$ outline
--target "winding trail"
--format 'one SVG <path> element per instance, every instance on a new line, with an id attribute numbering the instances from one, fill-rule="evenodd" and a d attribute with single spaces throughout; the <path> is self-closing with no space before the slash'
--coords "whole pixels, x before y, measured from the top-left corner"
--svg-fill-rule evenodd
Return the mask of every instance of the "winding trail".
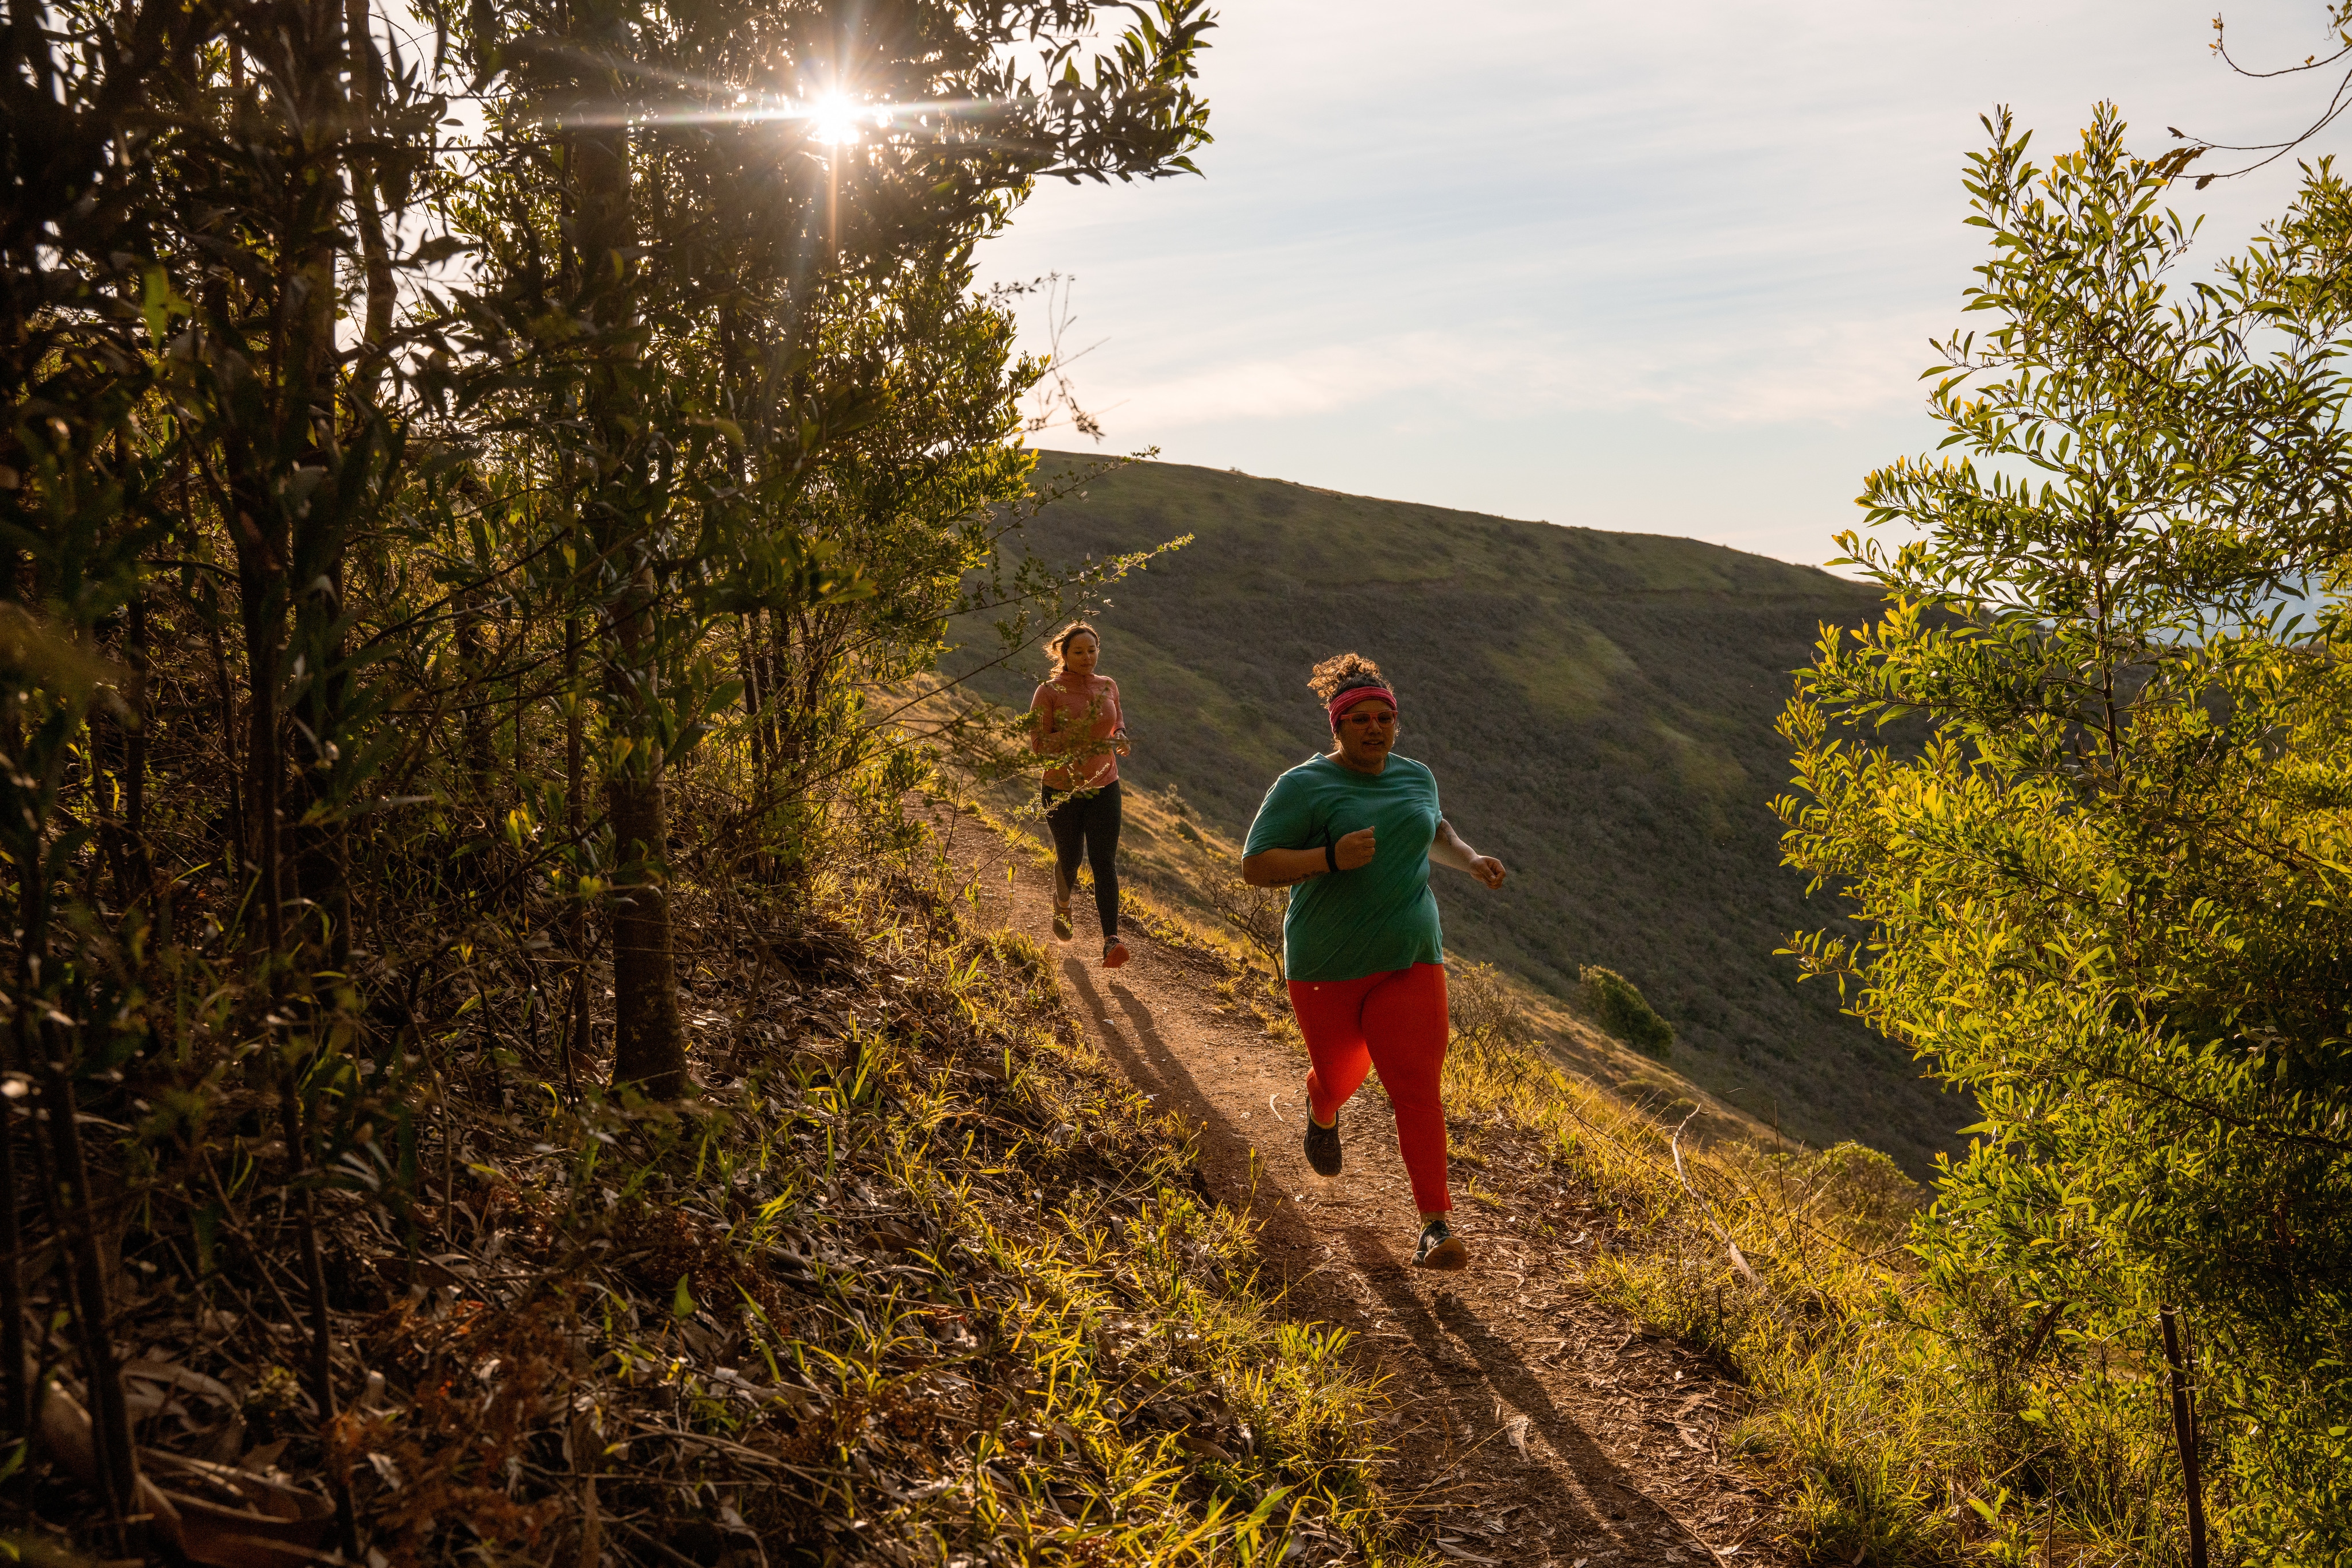
<path id="1" fill-rule="evenodd" d="M 1475 1143 L 1479 1166 L 1455 1155 L 1456 1228 L 1473 1250 L 1468 1271 L 1433 1274 L 1407 1265 L 1419 1229 L 1386 1102 L 1369 1086 L 1343 1111 L 1344 1174 L 1328 1181 L 1311 1173 L 1302 1155 L 1305 1057 L 1215 992 L 1225 973 L 1212 958 L 1127 930 L 1131 960 L 1117 971 L 1099 967 L 1092 905 L 1080 895 L 1076 942 L 1056 944 L 1050 933 L 1050 874 L 1026 852 L 966 819 L 949 829 L 944 810 L 935 815 L 989 922 L 1032 933 L 1055 955 L 1058 983 L 1107 1057 L 1138 1086 L 1198 1126 L 1204 1175 L 1219 1197 L 1254 1215 L 1268 1279 L 1284 1286 L 1288 1311 L 1349 1328 L 1388 1380 L 1396 1459 L 1385 1481 L 1424 1524 L 1437 1551 L 1454 1560 L 1530 1568 L 1785 1561 L 1765 1531 L 1766 1500 L 1723 1462 L 1717 1434 L 1748 1403 L 1715 1364 L 1651 1335 L 1583 1288 L 1583 1266 L 1605 1222 L 1587 1192 L 1548 1165 L 1535 1141 L 1507 1127 L 1450 1123 L 1456 1151 Z M 1474 1170 L 1482 1198 L 1465 1197 L 1463 1178 Z"/>

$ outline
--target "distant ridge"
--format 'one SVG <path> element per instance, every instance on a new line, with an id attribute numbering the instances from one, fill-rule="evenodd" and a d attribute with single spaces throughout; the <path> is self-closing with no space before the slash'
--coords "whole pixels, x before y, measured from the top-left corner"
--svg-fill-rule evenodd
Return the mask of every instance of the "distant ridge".
<path id="1" fill-rule="evenodd" d="M 1139 549 L 1190 532 L 1196 541 L 1111 591 L 1103 668 L 1120 681 L 1135 737 L 1130 787 L 1174 787 L 1220 830 L 1238 838 L 1276 775 L 1321 748 L 1328 734 L 1303 678 L 1314 660 L 1350 647 L 1376 659 L 1399 685 L 1405 727 L 1398 749 L 1435 768 L 1449 817 L 1473 843 L 1505 859 L 1515 877 L 1499 895 L 1439 879 L 1449 949 L 1565 996 L 1587 964 L 1628 975 L 1680 1031 L 1673 1065 L 1695 1082 L 1809 1143 L 1859 1138 L 1921 1172 L 1968 1117 L 1905 1053 L 1838 1013 L 1833 990 L 1797 984 L 1793 965 L 1770 956 L 1790 931 L 1835 913 L 1804 899 L 1801 879 L 1780 866 L 1769 800 L 1787 787 L 1788 758 L 1771 726 L 1822 622 L 1860 625 L 1877 612 L 1875 592 L 1826 573 L 1688 539 L 1517 521 L 1187 465 L 1145 462 L 1093 479 L 1029 525 L 1029 548 L 1057 561 Z M 980 674 L 982 694 L 1023 706 L 1044 665 Z M 1088 473 L 1100 458 L 1048 452 L 1040 475 Z"/>

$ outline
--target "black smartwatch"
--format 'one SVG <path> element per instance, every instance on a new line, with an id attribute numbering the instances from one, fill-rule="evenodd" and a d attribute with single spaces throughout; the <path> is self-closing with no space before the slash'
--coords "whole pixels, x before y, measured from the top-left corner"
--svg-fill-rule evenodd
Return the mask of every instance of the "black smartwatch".
<path id="1" fill-rule="evenodd" d="M 1335 873 L 1339 870 L 1336 859 L 1336 848 L 1334 844 L 1327 842 L 1326 849 L 1327 867 L 1329 872 Z"/>

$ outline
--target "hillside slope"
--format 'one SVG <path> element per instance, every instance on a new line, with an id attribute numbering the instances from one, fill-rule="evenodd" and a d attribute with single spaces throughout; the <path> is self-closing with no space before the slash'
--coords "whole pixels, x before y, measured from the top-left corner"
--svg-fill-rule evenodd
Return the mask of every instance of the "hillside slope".
<path id="1" fill-rule="evenodd" d="M 1457 878 L 1439 883 L 1450 948 L 1565 995 L 1583 965 L 1602 964 L 1630 976 L 1681 1031 L 1674 1064 L 1697 1083 L 1810 1142 L 1860 1138 L 1918 1171 L 1966 1118 L 1963 1107 L 1920 1080 L 1907 1055 L 1836 1012 L 1835 997 L 1770 956 L 1789 931 L 1831 915 L 1780 862 L 1769 800 L 1785 785 L 1788 761 L 1771 724 L 1822 622 L 1861 623 L 1875 611 L 1873 592 L 1824 573 L 1686 539 L 1567 528 L 1354 497 L 1234 473 L 1154 462 L 1097 476 L 1029 525 L 1029 548 L 1055 560 L 1141 549 L 1189 532 L 1195 541 L 1116 589 L 1105 614 L 1105 670 L 1121 681 L 1136 746 L 1122 771 L 1137 788 L 1173 787 L 1219 830 L 1238 837 L 1274 777 L 1320 747 L 1327 731 L 1303 678 L 1314 660 L 1349 647 L 1375 657 L 1400 685 L 1406 728 L 1399 749 L 1436 768 L 1449 816 L 1474 843 L 1506 859 L 1515 880 L 1491 897 Z M 1043 659 L 977 675 L 982 695 L 1024 706 Z M 1043 474 L 1089 470 L 1098 459 L 1046 454 Z"/>

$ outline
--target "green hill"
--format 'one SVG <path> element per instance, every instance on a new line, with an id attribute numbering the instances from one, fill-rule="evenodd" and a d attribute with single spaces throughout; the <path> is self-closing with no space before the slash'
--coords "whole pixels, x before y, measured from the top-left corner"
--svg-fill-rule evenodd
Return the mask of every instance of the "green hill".
<path id="1" fill-rule="evenodd" d="M 1780 863 L 1769 800 L 1786 785 L 1787 758 L 1771 725 L 1822 621 L 1858 624 L 1874 613 L 1875 594 L 1829 574 L 1687 539 L 1568 528 L 1355 497 L 1233 473 L 1153 462 L 1097 477 L 1029 525 L 1029 548 L 1058 561 L 1144 548 L 1189 532 L 1196 540 L 1111 591 L 1102 668 L 1121 682 L 1136 747 L 1122 771 L 1135 788 L 1173 786 L 1216 827 L 1238 837 L 1274 777 L 1326 745 L 1328 730 L 1303 678 L 1313 661 L 1351 647 L 1377 660 L 1399 685 L 1405 729 L 1398 749 L 1434 767 L 1449 817 L 1473 843 L 1505 859 L 1514 879 L 1494 896 L 1450 876 L 1438 883 L 1450 948 L 1565 996 L 1584 965 L 1603 965 L 1632 978 L 1680 1033 L 1672 1061 L 1685 1075 L 1793 1135 L 1819 1144 L 1853 1136 L 1919 1170 L 1966 1118 L 1961 1104 L 1922 1081 L 1907 1054 L 1837 1013 L 1833 991 L 1798 984 L 1792 964 L 1770 956 L 1790 931 L 1830 915 Z M 1023 706 L 1045 665 L 1041 656 L 975 677 L 982 695 Z M 1040 477 L 1099 461 L 1048 453 Z"/>

